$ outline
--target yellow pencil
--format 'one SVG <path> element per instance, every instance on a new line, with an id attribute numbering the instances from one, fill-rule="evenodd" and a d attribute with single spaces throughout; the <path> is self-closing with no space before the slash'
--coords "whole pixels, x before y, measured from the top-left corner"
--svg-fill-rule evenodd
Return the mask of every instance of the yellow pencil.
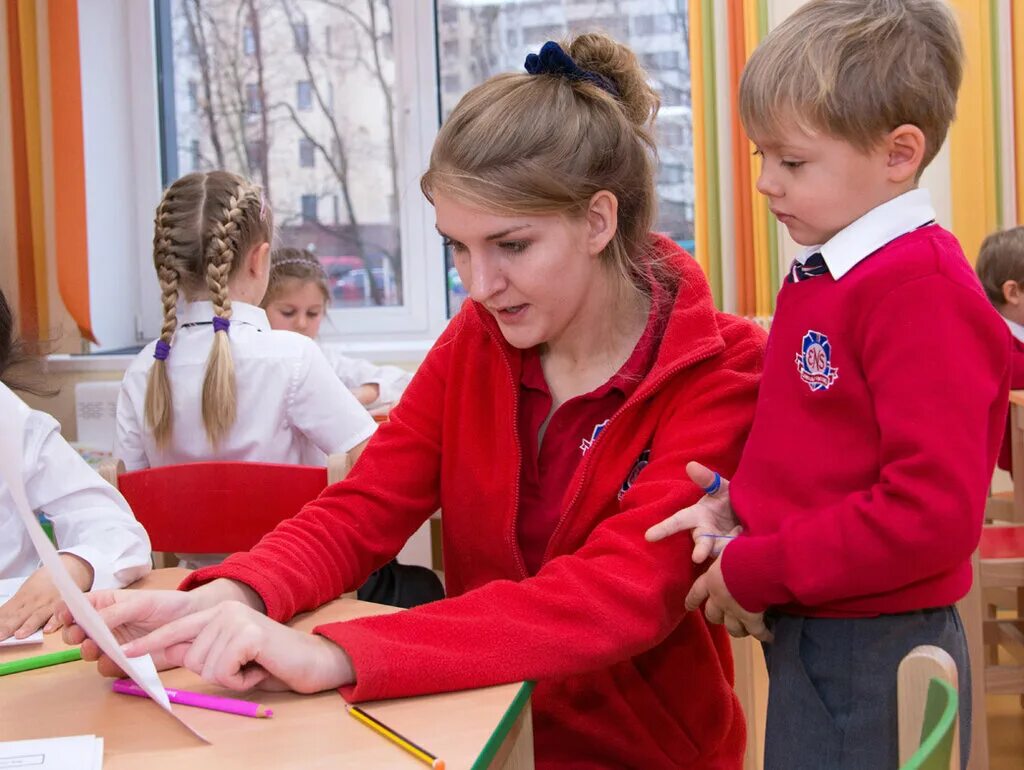
<path id="1" fill-rule="evenodd" d="M 357 706 L 345 706 L 350 715 L 410 753 L 436 770 L 445 770 L 445 762 L 395 731 Z"/>

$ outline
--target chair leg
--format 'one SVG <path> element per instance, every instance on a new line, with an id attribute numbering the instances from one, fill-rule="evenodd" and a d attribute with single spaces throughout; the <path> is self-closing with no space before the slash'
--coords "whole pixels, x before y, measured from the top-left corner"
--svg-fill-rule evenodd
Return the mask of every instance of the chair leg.
<path id="1" fill-rule="evenodd" d="M 970 760 L 967 770 L 988 770 L 989 765 L 988 742 L 988 732 L 985 691 L 985 649 L 983 633 L 983 604 L 978 552 L 972 556 L 973 575 L 972 586 L 969 592 L 959 603 L 958 607 L 964 625 L 970 659 L 972 686 L 972 719 Z"/>
<path id="2" fill-rule="evenodd" d="M 985 664 L 988 666 L 994 666 L 999 665 L 999 645 L 997 640 L 985 645 Z M 998 619 L 998 605 L 987 602 L 984 606 L 985 613 L 984 620 L 991 621 Z"/>

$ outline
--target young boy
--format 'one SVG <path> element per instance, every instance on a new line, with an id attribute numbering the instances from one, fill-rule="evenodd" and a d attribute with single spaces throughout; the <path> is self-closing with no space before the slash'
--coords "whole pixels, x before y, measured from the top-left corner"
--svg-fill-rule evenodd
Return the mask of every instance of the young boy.
<path id="1" fill-rule="evenodd" d="M 1011 349 L 1011 389 L 1024 389 L 1024 225 L 991 234 L 983 242 L 976 265 L 977 274 L 989 299 L 1008 325 L 1013 338 Z M 1007 427 L 997 464 L 1001 469 L 1011 471 L 1011 460 L 1009 423 Z"/>
<path id="2" fill-rule="evenodd" d="M 939 645 L 951 654 L 959 670 L 961 701 L 961 749 L 965 766 L 970 739 L 970 671 L 963 629 L 953 604 L 969 590 L 986 495 L 1006 415 L 1009 337 L 953 236 L 936 224 L 928 193 L 916 186 L 921 173 L 940 148 L 954 114 L 964 58 L 955 19 L 942 0 L 817 0 L 804 5 L 764 39 L 749 61 L 740 84 L 740 117 L 763 162 L 757 187 L 796 242 L 808 247 L 792 266 L 778 297 L 754 422 L 738 469 L 729 488 L 700 465 L 690 472 L 710 496 L 649 532 L 650 539 L 695 526 L 695 560 L 713 541 L 728 544 L 686 599 L 691 610 L 707 599 L 707 618 L 762 637 L 761 612 L 774 639 L 764 646 L 770 678 L 765 768 L 892 768 L 898 765 L 896 685 L 898 662 L 917 644 Z M 711 541 L 701 536 L 731 530 L 729 501 L 745 531 L 737 538 Z"/>

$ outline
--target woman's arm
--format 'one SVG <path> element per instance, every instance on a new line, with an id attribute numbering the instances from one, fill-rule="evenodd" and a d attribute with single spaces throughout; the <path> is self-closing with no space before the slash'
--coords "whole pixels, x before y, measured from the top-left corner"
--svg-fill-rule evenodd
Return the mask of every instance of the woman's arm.
<path id="1" fill-rule="evenodd" d="M 716 360 L 702 365 L 702 376 L 677 395 L 663 417 L 651 446 L 650 462 L 620 502 L 620 512 L 600 523 L 576 552 L 550 560 L 534 577 L 517 582 L 498 579 L 466 594 L 389 616 L 321 626 L 315 630 L 344 648 L 353 662 L 356 682 L 342 693 L 353 700 L 399 697 L 484 686 L 523 679 L 556 678 L 603 667 L 650 649 L 674 629 L 684 614 L 684 598 L 697 573 L 687 551 L 693 543 L 686 535 L 651 544 L 644 539 L 644 531 L 671 512 L 695 502 L 704 492 L 686 478 L 683 469 L 691 458 L 729 474 L 735 469 L 753 416 L 761 359 L 761 336 L 748 335 Z"/>

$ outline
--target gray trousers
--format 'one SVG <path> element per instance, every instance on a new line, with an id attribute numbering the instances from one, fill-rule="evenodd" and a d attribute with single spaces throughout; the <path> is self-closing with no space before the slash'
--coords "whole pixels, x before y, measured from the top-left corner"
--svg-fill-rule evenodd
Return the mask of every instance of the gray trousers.
<path id="1" fill-rule="evenodd" d="M 894 770 L 898 768 L 897 671 L 901 659 L 917 645 L 928 644 L 944 648 L 956 662 L 959 678 L 961 767 L 967 767 L 971 730 L 971 685 L 968 652 L 962 624 L 954 606 L 907 613 L 855 619 L 807 618 L 768 611 L 767 620 L 775 640 L 763 646 L 770 680 L 766 725 L 765 770 Z"/>

